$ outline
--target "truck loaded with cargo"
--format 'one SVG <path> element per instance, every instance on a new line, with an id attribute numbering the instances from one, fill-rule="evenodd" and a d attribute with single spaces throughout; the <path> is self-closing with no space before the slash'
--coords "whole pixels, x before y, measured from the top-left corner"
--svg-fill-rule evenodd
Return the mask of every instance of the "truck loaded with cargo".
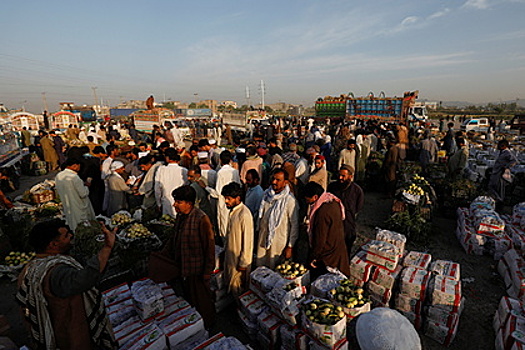
<path id="1" fill-rule="evenodd" d="M 402 97 L 386 97 L 384 92 L 381 92 L 377 98 L 371 91 L 366 97 L 355 97 L 353 93 L 343 94 L 337 97 L 330 96 L 326 96 L 317 100 L 315 105 L 316 117 L 326 119 L 353 120 L 357 119 L 362 120 L 377 120 L 391 122 L 397 122 L 426 121 L 427 118 L 425 105 L 421 104 L 416 104 L 416 100 L 420 91 L 413 91 L 411 92 L 405 92 Z"/>
<path id="2" fill-rule="evenodd" d="M 5 122 L 0 123 L 0 173 L 8 178 L 3 180 L 2 181 L 2 191 L 14 190 L 18 188 L 19 184 L 20 170 L 21 159 L 28 153 L 28 149 L 23 149 L 20 144 L 18 134 L 12 130 L 11 123 L 3 121 Z"/>

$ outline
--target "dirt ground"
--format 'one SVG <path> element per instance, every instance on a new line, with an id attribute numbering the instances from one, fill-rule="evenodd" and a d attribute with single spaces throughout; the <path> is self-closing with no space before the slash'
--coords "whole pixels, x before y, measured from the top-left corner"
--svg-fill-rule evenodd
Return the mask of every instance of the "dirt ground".
<path id="1" fill-rule="evenodd" d="M 432 221 L 432 232 L 425 244 L 416 244 L 408 240 L 406 249 L 426 252 L 432 255 L 433 260 L 438 259 L 457 261 L 461 266 L 461 274 L 463 293 L 465 299 L 465 308 L 460 318 L 458 331 L 454 340 L 448 349 L 460 350 L 472 349 L 483 350 L 494 349 L 495 335 L 492 325 L 492 320 L 502 296 L 506 295 L 503 281 L 496 270 L 496 262 L 489 256 L 467 255 L 455 237 L 456 221 L 455 215 L 443 214 L 437 209 Z M 358 228 L 360 233 L 367 237 L 373 237 L 375 227 L 380 227 L 387 216 L 392 202 L 379 193 L 366 193 L 365 207 L 358 220 Z M 420 332 L 423 349 L 430 350 L 446 349 L 448 348 L 427 337 Z"/>
<path id="2" fill-rule="evenodd" d="M 495 336 L 492 327 L 492 319 L 500 299 L 505 293 L 503 282 L 495 270 L 496 263 L 490 256 L 481 256 L 467 255 L 458 242 L 454 234 L 456 226 L 455 216 L 449 214 L 444 216 L 437 212 L 433 219 L 433 231 L 426 243 L 417 245 L 409 241 L 407 249 L 427 252 L 431 254 L 434 259 L 443 259 L 455 261 L 461 264 L 461 275 L 463 282 L 463 295 L 466 299 L 465 309 L 460 319 L 458 332 L 455 339 L 448 349 L 493 349 Z M 369 238 L 373 238 L 375 227 L 382 227 L 384 220 L 389 216 L 392 201 L 380 193 L 367 192 L 364 209 L 358 218 L 358 231 L 360 235 L 357 244 L 363 243 Z M 26 343 L 27 333 L 22 323 L 18 307 L 14 300 L 14 296 L 16 292 L 15 284 L 4 278 L 0 280 L 0 315 L 5 315 L 8 319 L 12 328 L 8 335 L 20 346 Z M 214 334 L 220 331 L 229 336 L 235 336 L 245 343 L 250 343 L 255 349 L 259 348 L 258 344 L 251 342 L 241 330 L 234 306 L 233 305 L 218 315 L 217 323 L 210 333 Z M 423 348 L 427 350 L 446 349 L 442 345 L 422 334 L 421 339 Z M 45 177 L 23 177 L 22 182 L 22 189 L 28 188 L 33 184 L 42 181 Z"/>

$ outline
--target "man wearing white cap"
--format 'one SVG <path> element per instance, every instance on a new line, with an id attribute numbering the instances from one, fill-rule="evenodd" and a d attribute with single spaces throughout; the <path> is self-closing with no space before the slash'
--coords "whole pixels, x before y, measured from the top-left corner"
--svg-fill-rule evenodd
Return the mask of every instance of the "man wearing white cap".
<path id="1" fill-rule="evenodd" d="M 201 170 L 202 179 L 203 179 L 206 186 L 210 186 L 210 187 L 214 188 L 216 183 L 216 171 L 212 169 L 208 162 L 208 152 L 200 151 L 202 152 L 198 152 L 197 156 L 198 160 L 198 165 Z"/>
<path id="2" fill-rule="evenodd" d="M 180 156 L 174 148 L 168 148 L 165 152 L 167 165 L 159 167 L 155 175 L 155 196 L 157 205 L 161 210 L 163 214 L 168 214 L 174 217 L 177 215 L 173 206 L 173 198 L 171 194 L 173 190 L 183 185 L 187 184 L 187 170 L 179 165 Z"/>
<path id="3" fill-rule="evenodd" d="M 119 211 L 128 209 L 127 197 L 126 196 L 130 191 L 130 189 L 121 175 L 125 170 L 124 163 L 115 159 L 110 166 L 111 174 L 108 178 L 109 200 L 108 206 L 107 213 L 110 216 Z"/>
<path id="4" fill-rule="evenodd" d="M 220 156 L 220 155 L 222 151 L 219 147 L 218 149 L 217 141 L 214 139 L 209 140 L 209 142 L 210 147 L 209 152 L 209 157 L 212 168 L 216 170 L 221 165 Z"/>
<path id="5" fill-rule="evenodd" d="M 348 332 L 349 348 L 353 349 L 370 350 L 418 350 L 422 349 L 420 337 L 414 327 L 407 318 L 397 311 L 389 308 L 376 308 L 371 311 L 360 315 L 349 323 L 348 328 Z"/>

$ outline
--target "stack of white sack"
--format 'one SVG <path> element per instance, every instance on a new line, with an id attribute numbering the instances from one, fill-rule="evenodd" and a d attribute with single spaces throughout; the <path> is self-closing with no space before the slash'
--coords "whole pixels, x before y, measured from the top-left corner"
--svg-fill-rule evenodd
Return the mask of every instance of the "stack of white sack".
<path id="1" fill-rule="evenodd" d="M 505 296 L 500 299 L 499 306 L 494 316 L 493 323 L 494 330 L 496 334 L 495 345 L 495 350 L 516 349 L 521 349 L 525 348 L 525 313 L 523 303 L 518 300 Z"/>
<path id="2" fill-rule="evenodd" d="M 447 347 L 454 340 L 457 330 L 460 316 L 464 306 L 464 299 L 462 296 L 460 274 L 460 265 L 454 262 L 442 260 L 437 260 L 431 264 L 432 277 L 429 290 L 430 300 L 430 305 L 426 307 L 425 334 Z"/>

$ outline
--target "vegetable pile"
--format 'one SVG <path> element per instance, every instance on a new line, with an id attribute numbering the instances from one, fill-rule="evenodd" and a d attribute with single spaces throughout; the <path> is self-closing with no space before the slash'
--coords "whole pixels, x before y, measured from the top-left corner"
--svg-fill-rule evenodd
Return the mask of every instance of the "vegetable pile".
<path id="1" fill-rule="evenodd" d="M 295 263 L 291 261 L 285 261 L 285 262 L 281 264 L 276 267 L 276 271 L 282 276 L 285 278 L 290 279 L 294 279 L 303 275 L 308 271 L 305 266 L 299 263 Z"/>
<path id="2" fill-rule="evenodd" d="M 12 267 L 12 266 L 16 266 L 20 265 L 25 264 L 31 260 L 37 254 L 33 252 L 27 253 L 21 252 L 17 252 L 11 251 L 5 258 L 5 264 Z"/>
<path id="3" fill-rule="evenodd" d="M 305 314 L 308 319 L 313 322 L 324 325 L 334 325 L 342 319 L 346 317 L 342 306 L 335 306 L 334 304 L 317 299 L 316 299 L 311 302 L 305 304 Z"/>
<path id="4" fill-rule="evenodd" d="M 329 293 L 333 299 L 335 301 L 341 304 L 350 309 L 355 307 L 359 307 L 369 302 L 370 301 L 366 295 L 364 289 L 359 287 L 356 287 L 350 280 L 346 279 L 341 281 L 339 286 L 334 289 L 330 290 Z"/>
<path id="5" fill-rule="evenodd" d="M 124 235 L 125 238 L 134 239 L 151 237 L 153 234 L 143 225 L 139 223 L 135 223 L 126 229 Z"/>
<path id="6" fill-rule="evenodd" d="M 124 226 L 132 222 L 133 221 L 132 217 L 128 214 L 124 213 L 115 213 L 111 218 L 111 224 L 114 226 Z"/>

